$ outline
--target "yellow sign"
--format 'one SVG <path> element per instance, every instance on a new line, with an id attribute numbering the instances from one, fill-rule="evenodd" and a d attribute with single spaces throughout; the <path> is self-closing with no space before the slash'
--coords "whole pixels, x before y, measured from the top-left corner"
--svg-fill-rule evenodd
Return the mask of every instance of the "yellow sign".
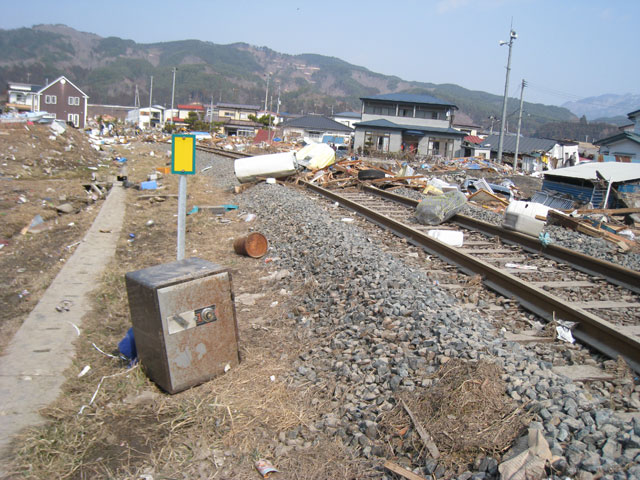
<path id="1" fill-rule="evenodd" d="M 177 174 L 195 174 L 195 151 L 196 140 L 194 135 L 172 135 L 172 173 Z"/>

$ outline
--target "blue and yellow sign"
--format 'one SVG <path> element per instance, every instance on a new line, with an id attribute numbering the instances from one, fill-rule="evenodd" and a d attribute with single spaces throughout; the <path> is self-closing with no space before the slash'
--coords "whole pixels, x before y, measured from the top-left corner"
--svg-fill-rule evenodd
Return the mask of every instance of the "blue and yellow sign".
<path id="1" fill-rule="evenodd" d="M 178 134 L 172 136 L 172 160 L 171 173 L 176 174 L 181 174 L 186 175 L 191 174 L 195 174 L 196 144 L 196 139 L 194 135 L 176 135 Z"/>

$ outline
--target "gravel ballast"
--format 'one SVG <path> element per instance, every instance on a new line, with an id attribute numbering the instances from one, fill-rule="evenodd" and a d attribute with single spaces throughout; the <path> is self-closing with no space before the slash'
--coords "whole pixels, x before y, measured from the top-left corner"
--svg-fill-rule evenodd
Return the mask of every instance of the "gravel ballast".
<path id="1" fill-rule="evenodd" d="M 496 330 L 480 312 L 461 309 L 445 291 L 433 286 L 423 271 L 407 265 L 400 256 L 384 252 L 357 224 L 340 221 L 348 213 L 319 202 L 305 193 L 285 186 L 261 183 L 235 198 L 242 209 L 257 215 L 256 229 L 267 236 L 274 268 L 292 272 L 283 287 L 309 285 L 304 296 L 293 300 L 289 316 L 296 321 L 298 330 L 311 341 L 309 350 L 291 362 L 292 386 L 314 384 L 333 400 L 332 407 L 304 436 L 306 441 L 317 431 L 337 436 L 364 456 L 374 459 L 384 454 L 379 422 L 381 417 L 395 407 L 398 395 L 428 388 L 440 366 L 454 359 L 494 362 L 502 368 L 507 394 L 517 402 L 523 404 L 534 419 L 527 427 L 541 430 L 557 460 L 551 478 L 573 477 L 587 479 L 599 475 L 615 479 L 640 478 L 640 422 L 621 412 L 611 410 L 613 391 L 624 390 L 631 402 L 637 401 L 640 389 L 629 380 L 622 380 L 599 391 L 587 390 L 552 371 L 552 364 L 535 356 L 532 350 L 504 339 L 504 332 Z M 456 478 L 498 478 L 496 464 L 504 458 L 484 458 L 476 462 Z M 408 449 L 396 451 L 417 474 L 444 477 L 446 471 L 431 460 L 417 467 Z M 232 161 L 214 158 L 217 182 L 232 184 Z M 577 242 L 558 233 L 552 232 L 555 241 Z M 602 245 L 588 244 L 584 253 L 603 250 Z M 380 470 L 378 478 L 392 478 L 387 472 Z M 640 404 L 627 403 L 627 408 L 636 410 Z"/>

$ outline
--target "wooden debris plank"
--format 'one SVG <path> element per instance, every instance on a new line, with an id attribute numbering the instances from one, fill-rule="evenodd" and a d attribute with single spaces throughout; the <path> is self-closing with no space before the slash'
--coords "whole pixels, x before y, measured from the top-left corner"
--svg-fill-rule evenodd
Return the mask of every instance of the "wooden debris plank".
<path id="1" fill-rule="evenodd" d="M 618 209 L 580 209 L 576 211 L 580 214 L 593 213 L 597 214 L 614 215 L 623 215 L 636 213 L 640 213 L 640 208 L 620 208 Z"/>
<path id="2" fill-rule="evenodd" d="M 524 331 L 520 333 L 507 332 L 505 335 L 505 340 L 522 344 L 541 343 L 553 343 L 555 340 L 555 338 L 551 336 L 539 336 L 536 331 L 528 330 L 530 331 Z"/>
<path id="3" fill-rule="evenodd" d="M 468 197 L 468 201 L 475 201 L 480 203 L 497 202 L 505 206 L 509 206 L 509 202 L 496 195 L 489 192 L 483 189 L 481 189 L 476 192 L 472 194 Z"/>
<path id="4" fill-rule="evenodd" d="M 515 256 L 501 257 L 493 256 L 491 257 L 483 257 L 482 260 L 486 262 L 493 262 L 497 263 L 501 262 L 508 263 L 519 263 L 524 262 L 528 260 L 528 258 L 524 256 Z"/>
<path id="5" fill-rule="evenodd" d="M 468 254 L 486 254 L 507 253 L 517 253 L 513 250 L 509 249 L 473 249 L 461 248 L 460 250 L 465 253 Z"/>
<path id="6" fill-rule="evenodd" d="M 388 181 L 398 181 L 416 179 L 422 179 L 426 178 L 422 175 L 413 175 L 413 176 L 391 177 L 379 178 L 381 179 L 376 179 L 370 180 L 375 183 L 376 183 Z"/>
<path id="7" fill-rule="evenodd" d="M 384 463 L 384 467 L 393 472 L 409 480 L 426 480 L 425 478 L 420 476 L 389 460 Z"/>
<path id="8" fill-rule="evenodd" d="M 402 399 L 402 404 L 407 413 L 411 419 L 424 445 L 427 449 L 433 459 L 437 459 L 440 457 L 440 453 L 435 443 L 430 435 L 424 428 L 403 400 Z"/>
<path id="9" fill-rule="evenodd" d="M 630 302 L 606 301 L 587 301 L 585 302 L 571 302 L 571 306 L 572 305 L 578 308 L 589 309 L 607 309 L 630 308 L 640 308 L 640 303 Z"/>
<path id="10" fill-rule="evenodd" d="M 596 367 L 587 365 L 572 365 L 570 366 L 558 366 L 552 367 L 552 371 L 557 374 L 568 377 L 573 381 L 578 381 L 582 382 L 587 381 L 610 381 L 616 377 Z"/>
<path id="11" fill-rule="evenodd" d="M 156 194 L 146 194 L 138 195 L 137 199 L 143 199 L 156 198 L 160 197 L 161 198 L 177 198 L 179 194 L 168 194 L 158 193 Z"/>
<path id="12" fill-rule="evenodd" d="M 587 287 L 593 287 L 598 285 L 594 283 L 589 281 L 551 281 L 541 282 L 535 281 L 533 282 L 529 282 L 530 284 L 538 287 L 542 287 L 547 286 L 553 288 L 564 288 Z"/>

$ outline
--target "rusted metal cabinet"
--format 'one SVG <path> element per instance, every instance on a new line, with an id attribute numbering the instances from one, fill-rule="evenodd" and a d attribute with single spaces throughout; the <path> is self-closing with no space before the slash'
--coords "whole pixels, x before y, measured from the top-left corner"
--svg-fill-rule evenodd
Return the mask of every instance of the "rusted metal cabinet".
<path id="1" fill-rule="evenodd" d="M 138 356 L 148 376 L 162 388 L 172 394 L 209 380 L 239 363 L 238 335 L 230 272 L 220 266 L 198 258 L 190 258 L 127 273 L 125 277 L 134 334 Z"/>

